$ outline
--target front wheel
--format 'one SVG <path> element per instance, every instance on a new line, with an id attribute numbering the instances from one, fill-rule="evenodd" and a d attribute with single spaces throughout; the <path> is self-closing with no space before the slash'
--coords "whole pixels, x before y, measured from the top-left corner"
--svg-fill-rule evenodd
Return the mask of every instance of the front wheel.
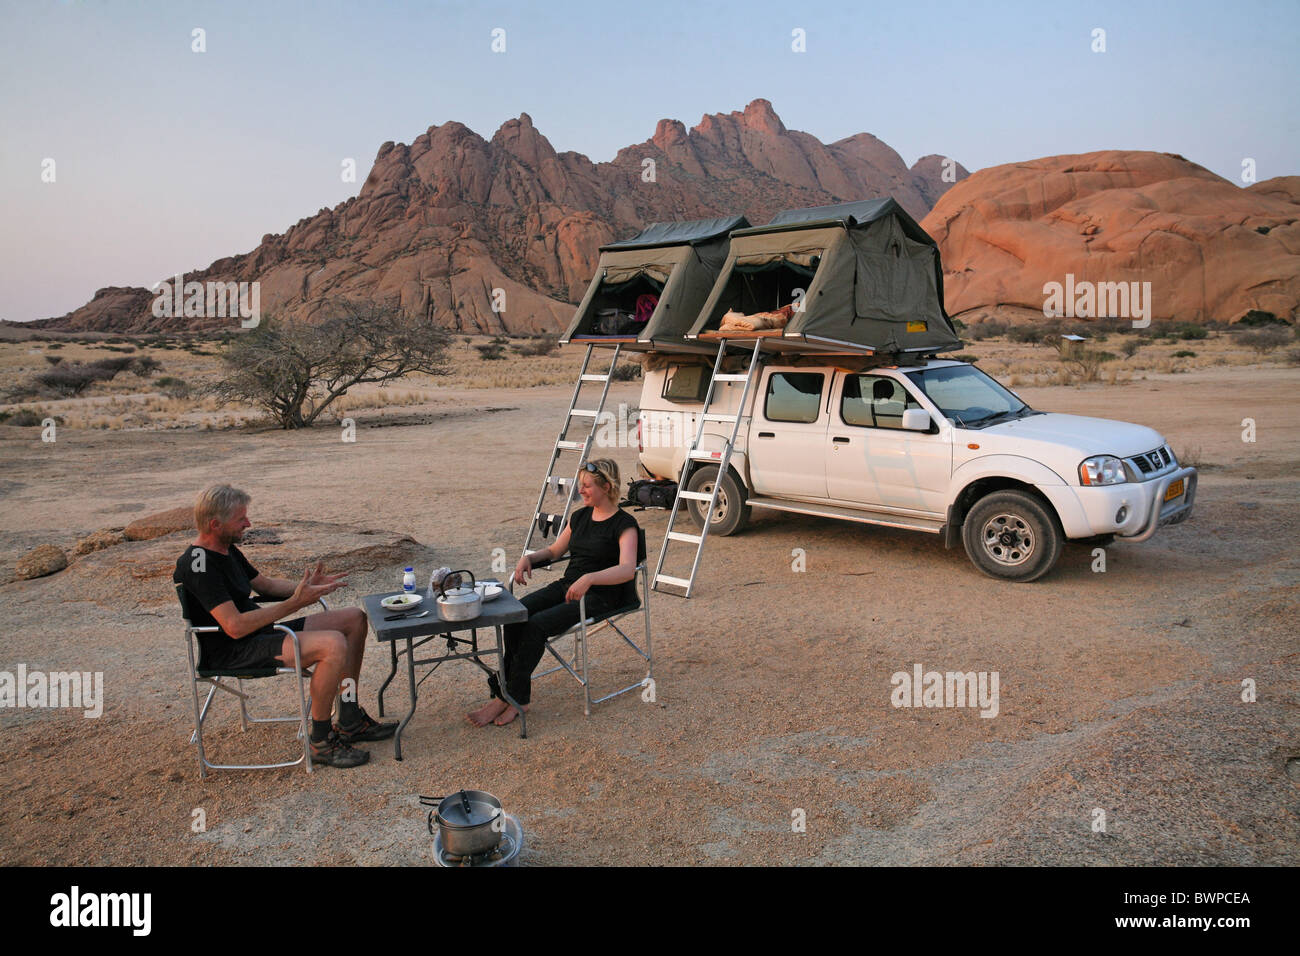
<path id="1" fill-rule="evenodd" d="M 1046 574 L 1054 567 L 1062 550 L 1064 535 L 1054 514 L 1040 499 L 1021 491 L 1003 491 L 991 494 L 979 500 L 966 516 L 963 526 L 963 542 L 968 556 L 978 569 L 991 577 L 1017 582 L 1032 581 Z"/>
<path id="2" fill-rule="evenodd" d="M 722 478 L 708 527 L 708 533 L 726 536 L 743 529 L 748 522 L 751 514 L 751 508 L 745 503 L 746 497 L 742 486 L 729 470 Z M 718 467 L 707 466 L 695 470 L 688 482 L 687 491 L 711 494 L 718 475 Z M 692 519 L 698 527 L 703 528 L 705 523 L 704 510 L 708 503 L 689 499 L 686 503 Z"/>

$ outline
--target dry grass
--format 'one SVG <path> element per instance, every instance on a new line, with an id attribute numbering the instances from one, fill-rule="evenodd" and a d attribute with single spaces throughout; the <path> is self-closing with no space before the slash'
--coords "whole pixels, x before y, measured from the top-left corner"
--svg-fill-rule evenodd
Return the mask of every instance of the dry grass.
<path id="1" fill-rule="evenodd" d="M 124 371 L 111 382 L 93 385 L 79 398 L 0 405 L 0 409 L 36 408 L 42 416 L 61 416 L 66 427 L 103 429 L 227 427 L 260 419 L 257 411 L 248 407 L 219 408 L 212 398 L 169 398 L 158 391 L 157 380 L 165 376 L 179 377 L 197 388 L 220 378 L 222 366 L 215 355 L 143 344 L 147 339 L 132 338 L 138 356 L 153 356 L 163 367 L 149 380 Z M 450 373 L 442 376 L 413 375 L 385 389 L 364 385 L 338 400 L 324 415 L 335 418 L 362 411 L 437 403 L 447 389 L 517 389 L 544 386 L 572 386 L 586 350 L 574 345 L 545 356 L 522 356 L 512 346 L 530 340 L 512 340 L 501 360 L 484 360 L 475 346 L 489 343 L 492 337 L 456 334 L 448 351 Z M 1122 356 L 1103 365 L 1100 382 L 1088 387 L 1120 387 L 1153 375 L 1169 375 L 1200 368 L 1282 366 L 1296 362 L 1285 347 L 1262 355 L 1231 333 L 1213 332 L 1204 340 L 1144 339 L 1129 333 L 1113 333 L 1096 346 Z M 1013 388 L 1057 385 L 1066 381 L 1056 350 L 1048 346 L 1010 342 L 1004 336 L 965 342 L 962 351 L 976 357 L 981 369 Z M 121 354 L 104 346 L 122 344 L 66 339 L 62 343 L 0 340 L 0 382 L 15 383 L 49 367 L 45 356 L 57 355 L 69 363 L 92 361 Z M 591 371 L 605 371 L 609 353 L 597 352 Z M 196 348 L 212 353 L 216 346 L 196 339 Z M 1138 344 L 1132 356 L 1122 357 L 1127 342 Z M 1174 358 L 1175 351 L 1194 350 L 1195 356 Z"/>

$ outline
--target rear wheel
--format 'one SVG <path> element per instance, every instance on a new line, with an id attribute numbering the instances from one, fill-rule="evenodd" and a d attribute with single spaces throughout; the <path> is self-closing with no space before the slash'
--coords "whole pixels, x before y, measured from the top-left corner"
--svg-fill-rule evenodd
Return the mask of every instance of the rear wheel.
<path id="1" fill-rule="evenodd" d="M 1054 514 L 1041 500 L 1025 492 L 1011 490 L 993 493 L 978 501 L 966 516 L 963 526 L 963 542 L 968 555 L 977 568 L 991 577 L 1018 582 L 1034 581 L 1054 568 L 1062 549 L 1064 535 Z"/>
<path id="2" fill-rule="evenodd" d="M 708 528 L 708 533 L 726 536 L 743 529 L 749 521 L 752 509 L 745 503 L 746 495 L 740 482 L 728 471 L 722 478 Z M 718 467 L 707 466 L 695 470 L 688 482 L 687 491 L 711 494 L 718 475 Z M 704 511 L 708 503 L 689 499 L 686 503 L 692 519 L 698 527 L 704 528 Z"/>

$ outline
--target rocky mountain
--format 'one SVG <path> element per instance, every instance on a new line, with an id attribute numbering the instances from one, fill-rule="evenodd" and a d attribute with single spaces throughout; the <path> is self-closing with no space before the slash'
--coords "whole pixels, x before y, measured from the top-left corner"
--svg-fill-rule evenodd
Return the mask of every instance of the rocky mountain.
<path id="1" fill-rule="evenodd" d="M 759 98 L 740 112 L 707 115 L 689 131 L 679 120 L 662 119 L 649 140 L 624 148 L 609 163 L 595 163 L 577 152 L 557 152 L 525 114 L 504 124 L 488 141 L 456 121 L 433 127 L 409 144 L 384 143 L 357 196 L 298 222 L 283 234 L 265 236 L 257 248 L 185 274 L 185 281 L 260 282 L 260 312 L 310 318 L 331 300 L 344 297 L 387 300 L 457 330 L 527 332 L 563 328 L 594 270 L 601 244 L 636 233 L 647 222 L 743 213 L 759 224 L 781 209 L 890 195 L 919 220 L 955 181 L 970 175 L 959 163 L 927 155 L 909 169 L 894 150 L 866 132 L 826 145 L 808 133 L 787 129 L 768 101 Z M 151 312 L 155 294 L 144 288 L 113 287 L 99 290 L 92 301 L 63 317 L 27 324 L 68 330 L 145 331 L 180 327 L 230 327 L 231 319 L 158 318 Z M 505 290 L 505 311 L 493 312 L 493 289 Z"/>
<path id="2" fill-rule="evenodd" d="M 976 321 L 996 313 L 1005 318 L 1042 316 L 1046 302 L 1045 285 L 1054 282 L 1078 291 L 1105 283 L 1149 283 L 1151 320 L 1234 320 L 1254 308 L 1291 320 L 1300 308 L 1300 177 L 1282 177 L 1243 188 L 1175 154 L 1134 151 L 1105 151 L 1052 157 L 982 169 L 943 195 L 921 225 L 940 243 L 945 272 L 945 302 L 950 315 Z"/>

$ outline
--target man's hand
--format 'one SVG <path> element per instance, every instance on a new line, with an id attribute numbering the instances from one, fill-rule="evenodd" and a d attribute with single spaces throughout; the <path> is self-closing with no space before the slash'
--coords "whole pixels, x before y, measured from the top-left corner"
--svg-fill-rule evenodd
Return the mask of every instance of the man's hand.
<path id="1" fill-rule="evenodd" d="M 566 601 L 578 601 L 585 595 L 592 585 L 588 575 L 583 575 L 570 586 L 566 593 Z"/>
<path id="2" fill-rule="evenodd" d="M 314 603 L 324 596 L 331 593 L 344 585 L 343 575 L 329 575 L 324 573 L 322 565 L 318 562 L 315 568 L 307 568 L 300 583 L 296 587 L 290 600 L 297 608 L 304 608 Z"/>
<path id="3" fill-rule="evenodd" d="M 334 575 L 327 574 L 324 570 L 323 563 L 318 561 L 314 568 L 310 569 L 310 578 L 309 583 L 313 585 L 319 585 L 334 584 L 336 588 L 346 586 L 346 574 L 342 573 Z"/>

